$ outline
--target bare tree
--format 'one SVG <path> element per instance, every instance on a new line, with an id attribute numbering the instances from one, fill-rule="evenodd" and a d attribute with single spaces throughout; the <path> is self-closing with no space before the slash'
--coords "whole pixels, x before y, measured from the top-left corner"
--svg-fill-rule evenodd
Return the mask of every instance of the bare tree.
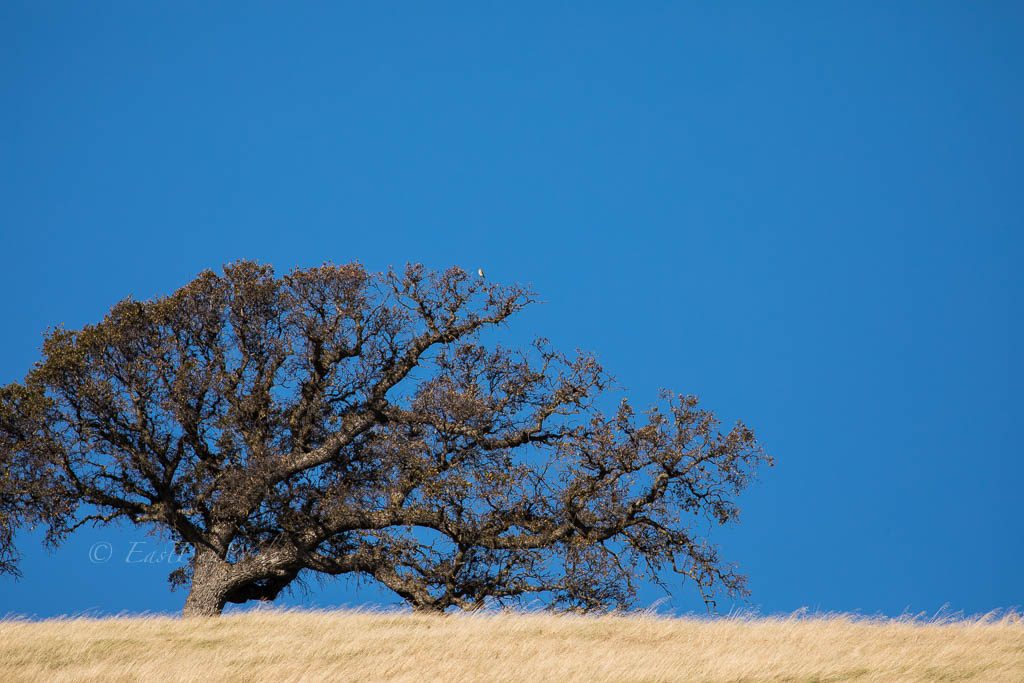
<path id="1" fill-rule="evenodd" d="M 629 606 L 639 579 L 664 582 L 669 570 L 691 579 L 708 601 L 717 591 L 744 594 L 744 578 L 721 560 L 700 530 L 736 519 L 735 496 L 769 457 L 742 423 L 725 433 L 693 397 L 667 395 L 639 416 L 625 399 L 608 415 L 594 401 L 607 395 L 610 379 L 592 356 L 560 354 L 542 339 L 524 350 L 484 344 L 480 332 L 503 323 L 535 300 L 527 289 L 490 283 L 456 268 L 436 274 L 414 264 L 400 273 L 369 274 L 360 264 L 326 265 L 277 277 L 269 266 L 244 261 L 202 274 L 172 295 L 148 301 L 123 300 L 97 325 L 48 332 L 42 356 L 23 382 L 0 388 L 0 570 L 16 571 L 15 530 L 42 523 L 51 544 L 83 525 L 129 522 L 161 531 L 190 552 L 188 568 L 171 574 L 172 583 L 189 585 L 184 615 L 219 615 L 225 604 L 274 599 L 304 572 L 371 577 L 419 610 L 471 609 L 536 597 L 555 608 L 590 610 Z"/>

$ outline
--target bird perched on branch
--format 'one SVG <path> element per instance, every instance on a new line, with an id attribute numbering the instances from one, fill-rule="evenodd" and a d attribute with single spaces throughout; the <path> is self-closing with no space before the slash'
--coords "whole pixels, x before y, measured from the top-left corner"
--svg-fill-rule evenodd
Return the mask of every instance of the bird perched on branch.
<path id="1" fill-rule="evenodd" d="M 480 278 L 484 278 L 485 276 L 484 270 L 482 268 L 478 268 L 478 274 Z"/>

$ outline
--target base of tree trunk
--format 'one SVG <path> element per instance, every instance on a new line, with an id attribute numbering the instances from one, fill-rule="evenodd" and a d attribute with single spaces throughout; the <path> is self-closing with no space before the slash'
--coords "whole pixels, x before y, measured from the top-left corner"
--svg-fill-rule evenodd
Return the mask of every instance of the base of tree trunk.
<path id="1" fill-rule="evenodd" d="M 221 615 L 226 601 L 222 592 L 211 587 L 193 586 L 185 602 L 182 614 L 183 617 L 215 617 Z"/>

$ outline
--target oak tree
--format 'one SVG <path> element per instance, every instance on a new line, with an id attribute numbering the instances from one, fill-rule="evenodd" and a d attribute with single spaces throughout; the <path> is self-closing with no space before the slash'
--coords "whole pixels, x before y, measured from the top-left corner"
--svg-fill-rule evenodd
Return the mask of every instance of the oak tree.
<path id="1" fill-rule="evenodd" d="M 184 615 L 218 615 L 226 604 L 273 599 L 305 575 L 355 575 L 378 581 L 418 610 L 472 609 L 536 598 L 556 609 L 597 610 L 629 606 L 644 578 L 665 585 L 672 572 L 692 581 L 707 601 L 719 592 L 744 594 L 745 579 L 721 559 L 706 530 L 737 518 L 736 496 L 768 457 L 749 428 L 739 423 L 727 431 L 691 396 L 664 394 L 643 412 L 613 398 L 611 379 L 590 354 L 563 355 L 542 339 L 522 349 L 491 343 L 491 333 L 536 299 L 526 287 L 497 285 L 457 268 L 438 273 L 413 264 L 400 272 L 370 273 L 357 263 L 298 269 L 279 277 L 269 266 L 242 260 L 200 276 L 171 295 L 146 301 L 123 299 L 97 325 L 48 331 L 40 360 L 21 382 L 0 388 L 0 571 L 16 572 L 15 534 L 21 527 L 42 525 L 54 545 L 84 524 L 130 523 L 163 533 L 188 552 L 188 566 L 172 573 L 172 583 L 188 586 Z"/>

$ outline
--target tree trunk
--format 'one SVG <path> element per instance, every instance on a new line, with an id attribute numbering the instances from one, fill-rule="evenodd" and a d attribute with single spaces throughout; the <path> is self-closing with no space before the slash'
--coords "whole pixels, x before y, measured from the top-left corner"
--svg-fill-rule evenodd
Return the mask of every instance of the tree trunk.
<path id="1" fill-rule="evenodd" d="M 222 612 L 226 601 L 224 596 L 226 592 L 221 587 L 214 584 L 198 585 L 193 582 L 182 612 L 183 617 L 212 617 L 219 616 Z"/>
<path id="2" fill-rule="evenodd" d="M 228 576 L 229 566 L 215 556 L 197 552 L 192 562 L 193 568 L 191 585 L 183 610 L 183 617 L 212 617 L 221 615 L 226 602 L 229 589 Z"/>

